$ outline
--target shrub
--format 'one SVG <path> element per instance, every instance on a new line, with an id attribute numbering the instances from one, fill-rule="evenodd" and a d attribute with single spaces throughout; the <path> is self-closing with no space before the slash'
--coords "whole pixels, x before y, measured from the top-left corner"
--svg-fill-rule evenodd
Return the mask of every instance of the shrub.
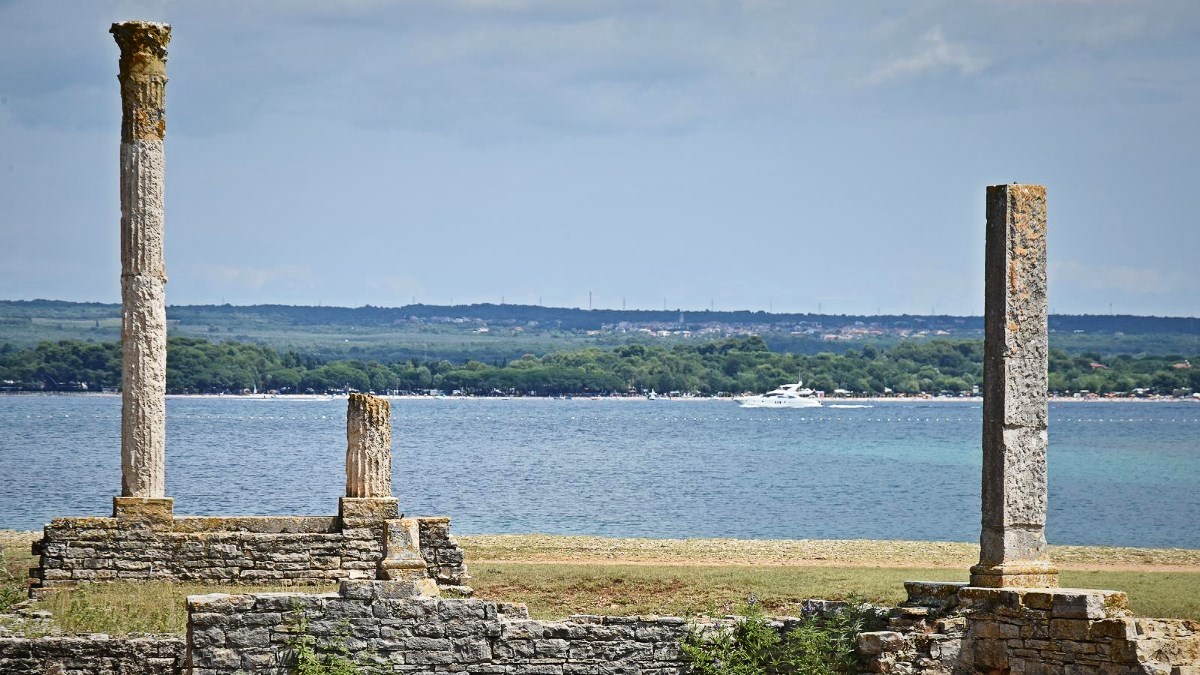
<path id="1" fill-rule="evenodd" d="M 740 620 L 733 627 L 701 629 L 695 626 L 681 642 L 682 651 L 691 659 L 694 671 L 702 675 L 768 675 L 781 674 L 816 675 L 849 674 L 857 671 L 858 661 L 856 646 L 858 633 L 868 628 L 874 617 L 874 612 L 868 606 L 852 603 L 824 617 L 810 615 L 786 629 L 769 619 L 755 602 L 751 601 L 746 607 Z"/>

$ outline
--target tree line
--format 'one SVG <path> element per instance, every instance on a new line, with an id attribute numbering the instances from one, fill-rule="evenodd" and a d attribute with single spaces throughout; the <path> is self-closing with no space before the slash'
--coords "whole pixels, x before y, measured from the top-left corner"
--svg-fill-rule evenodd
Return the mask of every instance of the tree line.
<path id="1" fill-rule="evenodd" d="M 233 325 L 240 322 L 293 326 L 391 326 L 414 318 L 431 320 L 461 317 L 496 324 L 538 324 L 574 330 L 587 330 L 624 322 L 639 324 L 676 324 L 693 327 L 712 323 L 733 324 L 782 324 L 815 323 L 830 328 L 866 323 L 892 329 L 901 328 L 979 332 L 983 327 L 983 316 L 923 315 L 860 315 L 809 313 L 777 313 L 758 310 L 713 311 L 706 309 L 588 309 L 534 305 L 481 303 L 451 306 L 418 303 L 397 307 L 343 307 L 283 305 L 172 305 L 167 308 L 169 320 L 185 323 Z M 1200 318 L 1121 315 L 1050 315 L 1049 328 L 1060 333 L 1149 334 L 1175 334 L 1195 337 L 1200 329 Z M 0 300 L 0 320 L 40 318 L 81 319 L 120 318 L 120 304 L 84 303 L 48 300 Z"/>
<path id="2" fill-rule="evenodd" d="M 982 385 L 982 341 L 905 341 L 885 350 L 870 344 L 838 354 L 825 353 L 813 355 L 772 352 L 762 338 L 754 336 L 692 344 L 656 345 L 631 344 L 608 349 L 596 347 L 494 362 L 407 359 L 390 363 L 352 359 L 329 360 L 255 344 L 178 337 L 168 340 L 167 384 L 169 393 L 240 393 L 246 391 L 319 394 L 350 390 L 384 392 L 455 392 L 478 395 L 593 395 L 638 393 L 650 391 L 714 395 L 724 393 L 761 392 L 802 377 L 808 386 L 829 392 L 839 389 L 858 394 L 968 393 Z M 119 342 L 58 341 L 23 349 L 0 343 L 0 388 L 10 391 L 100 391 L 119 387 L 121 359 Z M 1074 355 L 1051 349 L 1049 363 L 1051 392 L 1132 392 L 1182 394 L 1200 391 L 1200 367 L 1190 367 L 1200 356 L 1120 356 L 1103 358 L 1098 354 Z"/>

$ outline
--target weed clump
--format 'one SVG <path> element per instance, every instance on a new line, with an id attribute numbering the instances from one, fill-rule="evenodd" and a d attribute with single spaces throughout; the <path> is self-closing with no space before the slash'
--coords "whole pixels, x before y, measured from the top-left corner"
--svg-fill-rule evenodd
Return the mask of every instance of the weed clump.
<path id="1" fill-rule="evenodd" d="M 298 675 L 359 675 L 362 671 L 352 659 L 346 642 L 350 637 L 350 627 L 347 620 L 340 623 L 336 638 L 322 650 L 318 649 L 317 638 L 308 632 L 308 620 L 302 609 L 293 605 L 293 612 L 286 622 L 294 635 L 286 641 L 286 645 L 291 650 L 294 661 L 289 671 Z"/>
<path id="2" fill-rule="evenodd" d="M 681 649 L 690 658 L 694 672 L 700 675 L 838 675 L 858 672 L 859 663 L 856 648 L 858 633 L 872 628 L 877 619 L 869 606 L 854 602 L 824 616 L 808 615 L 786 628 L 768 618 L 756 602 L 746 604 L 739 621 L 732 626 L 715 628 L 694 626 L 681 641 Z"/>
<path id="3" fill-rule="evenodd" d="M 0 546 L 0 613 L 6 612 L 14 605 L 24 600 L 27 592 L 27 578 L 19 561 L 10 560 L 5 554 L 4 549 Z"/>

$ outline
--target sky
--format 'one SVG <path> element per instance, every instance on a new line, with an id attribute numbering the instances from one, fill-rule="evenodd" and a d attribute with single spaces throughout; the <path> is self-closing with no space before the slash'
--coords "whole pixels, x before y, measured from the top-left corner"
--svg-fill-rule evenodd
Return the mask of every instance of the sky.
<path id="1" fill-rule="evenodd" d="M 817 2 L 798 0 L 506 0 L 110 2 L 0 0 L 0 298 L 119 302 L 119 93 L 112 21 L 138 19 L 171 22 L 167 94 L 166 256 L 168 304 L 271 303 L 347 306 L 500 302 L 588 308 L 668 308 L 872 314 L 983 313 L 984 198 L 986 185 L 1021 182 L 1048 186 L 1050 312 L 1200 316 L 1196 269 L 1200 230 L 1195 199 L 1200 165 L 1200 4 L 1193 0 L 996 0 Z"/>

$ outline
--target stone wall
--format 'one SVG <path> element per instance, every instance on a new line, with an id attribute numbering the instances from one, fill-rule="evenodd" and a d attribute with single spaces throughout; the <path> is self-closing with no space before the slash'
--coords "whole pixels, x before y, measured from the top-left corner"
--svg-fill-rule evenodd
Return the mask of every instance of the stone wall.
<path id="1" fill-rule="evenodd" d="M 929 675 L 1036 673 L 1047 675 L 1073 675 L 1082 673 L 1188 675 L 1200 674 L 1200 621 L 1132 618 L 1126 609 L 1126 594 L 1116 591 L 1046 588 L 978 588 L 956 584 L 908 582 L 909 599 L 891 622 L 893 630 L 861 634 L 859 648 L 869 659 L 871 672 L 918 673 Z"/>
<path id="2" fill-rule="evenodd" d="M 40 638 L 0 637 L 0 672 L 9 675 L 40 675 L 57 673 L 75 675 L 174 675 L 184 672 L 185 642 L 178 636 L 153 636 L 130 638 L 112 638 L 102 635 L 85 635 L 73 637 L 44 637 Z"/>
<path id="3" fill-rule="evenodd" d="M 239 672 L 285 673 L 294 661 L 293 644 L 303 623 L 305 634 L 313 636 L 319 649 L 346 649 L 361 662 L 391 672 L 529 673 L 543 675 L 579 675 L 609 673 L 656 675 L 682 675 L 687 669 L 677 643 L 688 628 L 683 618 L 574 616 L 571 621 L 530 621 L 524 607 L 474 599 L 441 599 L 403 596 L 406 585 L 375 581 L 345 581 L 339 592 L 317 595 L 283 593 L 273 594 L 192 596 L 188 599 L 190 656 L 194 675 L 221 675 Z"/>
<path id="4" fill-rule="evenodd" d="M 43 538 L 34 544 L 33 553 L 39 556 L 39 566 L 31 571 L 35 591 L 82 582 L 143 581 L 147 580 L 255 584 L 291 583 L 305 585 L 325 584 L 347 579 L 373 579 L 383 553 L 386 519 L 344 515 L 323 517 L 177 517 L 154 521 L 117 518 L 60 518 L 45 526 Z M 449 534 L 449 518 L 418 518 L 422 551 L 430 577 L 445 585 L 461 585 L 468 579 L 462 552 Z"/>
<path id="5" fill-rule="evenodd" d="M 422 557 L 425 559 L 429 576 L 442 586 L 464 586 L 468 579 L 465 563 L 465 554 L 450 534 L 450 517 L 425 517 L 419 519 L 419 545 Z"/>

